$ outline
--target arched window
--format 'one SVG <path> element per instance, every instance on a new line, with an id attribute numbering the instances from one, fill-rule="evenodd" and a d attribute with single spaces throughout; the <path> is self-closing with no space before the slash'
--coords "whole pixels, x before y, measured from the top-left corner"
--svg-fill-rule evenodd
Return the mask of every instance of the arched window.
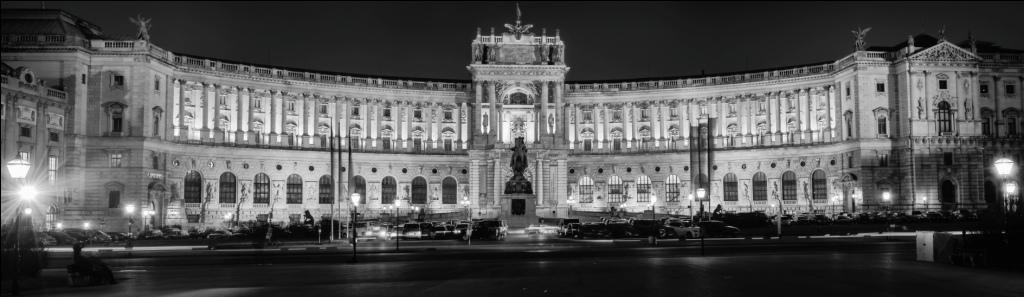
<path id="1" fill-rule="evenodd" d="M 287 196 L 286 197 L 286 204 L 302 204 L 302 179 L 298 174 L 293 174 L 288 176 L 287 180 L 286 189 Z"/>
<path id="2" fill-rule="evenodd" d="M 382 204 L 387 205 L 393 204 L 395 200 L 397 193 L 397 183 L 394 177 L 386 176 L 382 181 Z"/>
<path id="3" fill-rule="evenodd" d="M 951 107 L 949 103 L 945 101 L 938 102 L 937 118 L 939 133 L 948 133 L 952 132 L 952 114 Z"/>
<path id="4" fill-rule="evenodd" d="M 202 200 L 202 176 L 198 172 L 194 171 L 190 171 L 185 177 L 184 182 L 184 203 L 200 203 Z"/>
<path id="5" fill-rule="evenodd" d="M 352 181 L 353 185 L 353 192 L 359 194 L 359 204 L 366 204 L 367 199 L 366 194 L 366 183 L 365 179 L 361 176 L 355 176 Z"/>
<path id="6" fill-rule="evenodd" d="M 442 204 L 458 204 L 457 191 L 457 182 L 455 178 L 451 177 L 446 177 L 442 182 Z"/>
<path id="7" fill-rule="evenodd" d="M 332 204 L 332 206 L 334 202 L 333 185 L 333 178 L 329 175 L 323 175 L 319 180 L 319 204 Z"/>
<path id="8" fill-rule="evenodd" d="M 782 190 L 783 200 L 797 200 L 797 182 L 795 173 L 791 171 L 788 171 L 783 174 L 782 179 Z"/>
<path id="9" fill-rule="evenodd" d="M 269 176 L 263 173 L 260 173 L 255 176 L 254 181 L 254 197 L 253 203 L 260 204 L 270 204 L 270 181 Z"/>
<path id="10" fill-rule="evenodd" d="M 752 199 L 755 201 L 767 201 L 767 180 L 766 175 L 762 172 L 757 172 L 753 177 L 752 183 L 753 189 L 753 194 Z"/>
<path id="11" fill-rule="evenodd" d="M 230 172 L 225 172 L 220 176 L 219 203 L 236 203 L 236 188 L 237 184 L 235 175 Z"/>
<path id="12" fill-rule="evenodd" d="M 581 177 L 579 180 L 579 195 L 578 199 L 579 203 L 592 203 L 593 201 L 594 187 L 594 183 L 592 179 L 588 177 Z"/>
<path id="13" fill-rule="evenodd" d="M 412 182 L 412 204 L 427 204 L 427 182 L 425 178 L 421 177 L 415 177 Z"/>
<path id="14" fill-rule="evenodd" d="M 678 202 L 680 195 L 680 181 L 676 175 L 670 175 L 666 180 L 666 192 L 665 190 L 666 196 L 666 202 Z"/>
<path id="15" fill-rule="evenodd" d="M 619 203 L 624 202 L 623 191 L 623 183 L 621 179 L 617 176 L 611 176 L 608 181 L 608 202 L 613 203 Z"/>
<path id="16" fill-rule="evenodd" d="M 820 170 L 815 170 L 812 174 L 812 199 L 818 201 L 823 201 L 828 199 L 827 194 L 827 182 L 826 175 L 824 171 L 819 169 Z"/>
<path id="17" fill-rule="evenodd" d="M 723 201 L 738 201 L 738 190 L 737 179 L 735 174 L 729 173 L 724 176 L 723 185 L 723 195 L 724 193 Z"/>
<path id="18" fill-rule="evenodd" d="M 651 186 L 651 181 L 649 177 L 645 176 L 639 176 L 637 180 L 637 203 L 650 203 Z"/>

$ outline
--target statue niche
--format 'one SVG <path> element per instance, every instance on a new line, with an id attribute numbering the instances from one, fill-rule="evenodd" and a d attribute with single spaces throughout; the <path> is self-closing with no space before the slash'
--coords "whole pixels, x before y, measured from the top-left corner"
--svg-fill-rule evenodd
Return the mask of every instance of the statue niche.
<path id="1" fill-rule="evenodd" d="M 532 187 L 532 183 L 524 177 L 524 171 L 528 168 L 527 151 L 523 137 L 517 137 L 515 140 L 515 146 L 510 150 L 513 152 L 510 163 L 513 173 L 513 175 L 510 180 L 506 182 L 504 194 L 533 194 Z"/>

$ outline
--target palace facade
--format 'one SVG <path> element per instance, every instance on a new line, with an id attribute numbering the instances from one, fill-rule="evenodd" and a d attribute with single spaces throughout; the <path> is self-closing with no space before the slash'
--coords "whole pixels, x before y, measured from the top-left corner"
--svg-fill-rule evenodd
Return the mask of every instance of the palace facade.
<path id="1" fill-rule="evenodd" d="M 865 47 L 861 36 L 851 54 L 830 62 L 729 74 L 633 81 L 566 82 L 569 69 L 560 32 L 531 32 L 517 21 L 507 32 L 477 32 L 470 44 L 469 79 L 462 81 L 389 78 L 233 62 L 226 59 L 185 55 L 163 50 L 142 33 L 137 39 L 112 38 L 90 22 L 58 10 L 3 10 L 3 161 L 25 158 L 33 165 L 26 181 L 13 181 L 4 167 L 4 216 L 10 216 L 17 182 L 36 184 L 43 192 L 33 204 L 34 216 L 48 228 L 86 224 L 106 230 L 127 230 L 126 204 L 148 212 L 144 224 L 223 227 L 235 220 L 299 221 L 306 210 L 316 217 L 349 218 L 349 193 L 359 193 L 358 211 L 371 218 L 418 207 L 427 218 L 501 217 L 503 185 L 513 175 L 508 163 L 515 138 L 524 137 L 530 157 L 525 177 L 533 183 L 537 216 L 552 217 L 617 210 L 682 214 L 720 207 L 728 211 L 807 212 L 979 208 L 999 204 L 1001 179 L 992 171 L 992 160 L 1002 156 L 1021 162 L 1024 52 L 972 39 L 955 44 L 943 36 L 918 35 L 892 47 Z"/>

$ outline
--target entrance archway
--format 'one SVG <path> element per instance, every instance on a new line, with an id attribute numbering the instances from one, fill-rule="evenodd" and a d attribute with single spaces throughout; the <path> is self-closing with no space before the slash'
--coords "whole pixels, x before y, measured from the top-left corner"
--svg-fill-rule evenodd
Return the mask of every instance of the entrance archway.
<path id="1" fill-rule="evenodd" d="M 957 200 L 956 193 L 956 187 L 951 180 L 946 180 L 942 182 L 940 190 L 940 200 L 942 204 L 942 209 L 945 210 L 954 209 L 956 205 Z"/>

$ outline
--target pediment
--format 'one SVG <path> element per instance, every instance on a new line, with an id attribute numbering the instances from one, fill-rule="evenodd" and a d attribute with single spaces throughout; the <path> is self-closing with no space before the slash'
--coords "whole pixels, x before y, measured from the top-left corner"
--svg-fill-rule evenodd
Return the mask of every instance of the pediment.
<path id="1" fill-rule="evenodd" d="M 943 41 L 936 45 L 920 51 L 912 55 L 910 59 L 945 61 L 974 61 L 981 59 L 977 56 L 969 51 L 952 44 L 947 41 Z"/>

